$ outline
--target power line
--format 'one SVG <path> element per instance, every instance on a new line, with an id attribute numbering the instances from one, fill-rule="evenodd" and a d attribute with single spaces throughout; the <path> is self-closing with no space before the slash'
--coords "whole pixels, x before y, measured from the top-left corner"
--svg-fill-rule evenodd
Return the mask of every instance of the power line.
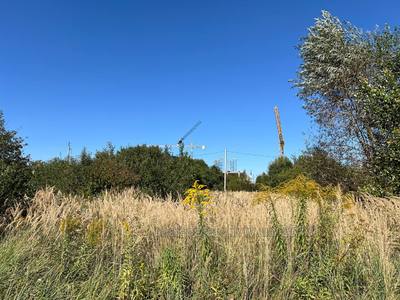
<path id="1" fill-rule="evenodd" d="M 255 153 L 241 152 L 237 151 L 233 151 L 227 150 L 227 152 L 237 154 L 251 156 L 259 157 L 272 158 L 276 156 L 271 155 L 267 155 Z M 210 155 L 221 154 L 225 152 L 223 151 L 216 151 L 218 152 L 214 152 L 206 153 L 196 154 L 196 156 L 206 156 Z"/>
<path id="2" fill-rule="evenodd" d="M 219 152 L 214 152 L 206 153 L 196 154 L 196 156 L 205 156 L 219 154 L 223 153 L 223 151 L 217 151 Z"/>
<path id="3" fill-rule="evenodd" d="M 253 153 L 249 153 L 234 151 L 230 151 L 228 152 L 238 154 L 245 155 L 259 157 L 263 157 L 268 158 L 275 157 L 271 155 L 266 155 Z"/>

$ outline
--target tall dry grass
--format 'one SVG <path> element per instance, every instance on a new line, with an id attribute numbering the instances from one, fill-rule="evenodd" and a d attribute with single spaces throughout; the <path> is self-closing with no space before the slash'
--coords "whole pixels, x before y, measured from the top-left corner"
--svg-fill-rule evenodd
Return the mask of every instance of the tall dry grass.
<path id="1" fill-rule="evenodd" d="M 37 192 L 26 218 L 21 217 L 18 208 L 14 214 L 14 221 L 8 226 L 0 244 L 0 298 L 5 299 L 272 299 L 399 299 L 400 243 L 400 198 L 384 199 L 367 197 L 360 203 L 338 191 L 334 200 L 295 198 L 270 193 L 265 201 L 255 201 L 255 194 L 246 192 L 214 193 L 212 206 L 208 207 L 205 219 L 206 229 L 205 237 L 199 234 L 198 214 L 172 199 L 156 199 L 131 189 L 119 194 L 107 193 L 96 199 L 89 200 L 55 193 L 51 190 Z"/>

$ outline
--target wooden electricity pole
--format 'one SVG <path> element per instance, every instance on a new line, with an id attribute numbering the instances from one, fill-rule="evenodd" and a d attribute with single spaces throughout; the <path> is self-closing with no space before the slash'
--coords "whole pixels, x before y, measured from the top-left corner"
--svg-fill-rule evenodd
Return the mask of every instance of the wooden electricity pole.
<path id="1" fill-rule="evenodd" d="M 227 166 L 227 150 L 225 147 L 224 154 L 224 192 L 228 191 L 227 190 L 227 175 L 228 171 Z"/>
<path id="2" fill-rule="evenodd" d="M 274 109 L 276 121 L 278 133 L 280 148 L 280 156 L 283 157 L 284 155 L 284 141 L 282 131 L 280 118 L 279 111 L 277 106 L 275 106 Z"/>

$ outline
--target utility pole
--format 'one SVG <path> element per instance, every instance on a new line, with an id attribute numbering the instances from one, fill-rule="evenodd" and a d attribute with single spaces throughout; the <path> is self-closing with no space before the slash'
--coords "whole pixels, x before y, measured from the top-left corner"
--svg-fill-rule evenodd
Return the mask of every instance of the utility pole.
<path id="1" fill-rule="evenodd" d="M 70 164 L 71 162 L 72 150 L 70 140 L 68 143 L 68 152 L 67 159 Z"/>
<path id="2" fill-rule="evenodd" d="M 224 154 L 224 192 L 228 191 L 227 190 L 227 171 L 228 173 L 227 168 L 227 150 L 225 147 Z"/>
<path id="3" fill-rule="evenodd" d="M 280 148 L 280 156 L 283 157 L 284 155 L 284 141 L 282 131 L 280 118 L 279 111 L 277 106 L 275 106 L 274 109 L 276 121 L 278 133 Z"/>

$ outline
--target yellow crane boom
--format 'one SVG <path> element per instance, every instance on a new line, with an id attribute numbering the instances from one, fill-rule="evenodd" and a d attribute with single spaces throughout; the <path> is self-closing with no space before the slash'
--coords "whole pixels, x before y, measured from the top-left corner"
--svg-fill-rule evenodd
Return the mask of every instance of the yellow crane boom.
<path id="1" fill-rule="evenodd" d="M 284 155 L 284 147 L 285 141 L 284 143 L 283 135 L 282 131 L 280 118 L 279 111 L 277 106 L 274 107 L 275 116 L 277 127 L 279 140 L 280 148 L 280 154 L 282 158 Z"/>

